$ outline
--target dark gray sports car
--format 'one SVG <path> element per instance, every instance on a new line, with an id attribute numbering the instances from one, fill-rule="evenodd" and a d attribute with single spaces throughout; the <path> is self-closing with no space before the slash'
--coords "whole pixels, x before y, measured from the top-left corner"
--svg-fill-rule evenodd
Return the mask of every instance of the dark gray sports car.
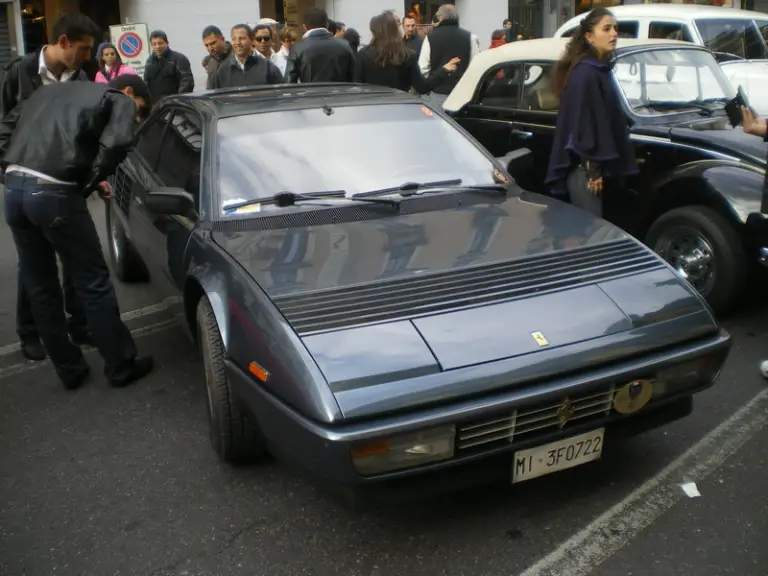
<path id="1" fill-rule="evenodd" d="M 235 462 L 269 452 L 307 468 L 315 477 L 350 487 L 461 466 L 476 481 L 481 470 L 518 482 L 598 459 L 606 442 L 689 415 L 694 394 L 713 384 L 729 351 L 730 337 L 719 328 L 701 297 L 654 253 L 616 227 L 561 202 L 520 190 L 496 161 L 456 123 L 415 96 L 371 86 L 318 84 L 221 91 L 167 98 L 142 128 L 138 145 L 112 179 L 116 194 L 108 212 L 112 264 L 121 280 L 151 279 L 162 297 L 174 303 L 204 357 L 212 443 L 222 459 Z"/>

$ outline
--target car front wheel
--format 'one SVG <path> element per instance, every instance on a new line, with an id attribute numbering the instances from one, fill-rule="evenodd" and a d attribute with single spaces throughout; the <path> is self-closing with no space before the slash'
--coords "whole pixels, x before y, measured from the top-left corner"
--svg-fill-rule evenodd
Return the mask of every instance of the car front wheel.
<path id="1" fill-rule="evenodd" d="M 203 360 L 211 441 L 216 452 L 223 461 L 234 463 L 242 463 L 251 461 L 266 454 L 266 448 L 257 427 L 253 416 L 249 414 L 242 401 L 234 394 L 226 374 L 224 359 L 225 354 L 218 325 L 209 300 L 204 296 L 197 305 L 197 324 L 198 340 Z"/>
<path id="2" fill-rule="evenodd" d="M 106 224 L 108 236 L 108 247 L 110 263 L 116 277 L 122 282 L 142 282 L 148 279 L 147 271 L 141 259 L 125 233 L 121 223 L 114 213 L 116 206 L 111 202 L 106 206 Z"/>
<path id="3" fill-rule="evenodd" d="M 746 283 L 746 255 L 738 232 L 730 222 L 716 211 L 704 206 L 687 206 L 667 211 L 653 223 L 646 237 L 646 244 L 662 257 L 706 299 L 716 314 L 723 314 L 734 307 L 744 290 Z"/>

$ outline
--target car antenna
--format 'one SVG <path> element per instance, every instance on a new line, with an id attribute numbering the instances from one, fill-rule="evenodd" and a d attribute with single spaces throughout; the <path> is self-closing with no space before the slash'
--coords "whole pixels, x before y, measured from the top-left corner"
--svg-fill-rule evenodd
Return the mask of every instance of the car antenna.
<path id="1" fill-rule="evenodd" d="M 328 116 L 332 115 L 335 112 L 333 108 L 326 103 L 324 102 L 322 109 L 324 113 Z"/>

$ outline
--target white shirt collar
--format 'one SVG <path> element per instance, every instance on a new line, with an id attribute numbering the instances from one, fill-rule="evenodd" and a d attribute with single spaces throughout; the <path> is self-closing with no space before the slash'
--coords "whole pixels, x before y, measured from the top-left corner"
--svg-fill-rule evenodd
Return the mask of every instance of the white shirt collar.
<path id="1" fill-rule="evenodd" d="M 312 36 L 330 35 L 330 33 L 327 29 L 323 28 L 317 28 L 309 30 L 303 35 L 302 39 L 306 39 Z"/>
<path id="2" fill-rule="evenodd" d="M 63 72 L 59 80 L 56 77 L 47 67 L 44 54 L 48 46 L 44 46 L 40 51 L 38 72 L 42 80 L 43 84 L 48 84 L 67 81 L 77 72 L 74 70 L 67 70 Z"/>

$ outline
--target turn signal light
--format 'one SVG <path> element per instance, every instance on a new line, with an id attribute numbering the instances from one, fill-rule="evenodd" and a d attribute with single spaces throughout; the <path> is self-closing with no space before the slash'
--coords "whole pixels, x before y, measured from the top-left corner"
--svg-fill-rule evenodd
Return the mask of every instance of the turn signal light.
<path id="1" fill-rule="evenodd" d="M 248 367 L 249 372 L 254 376 L 260 381 L 264 383 L 268 381 L 270 375 L 269 372 L 255 362 L 251 362 Z"/>

